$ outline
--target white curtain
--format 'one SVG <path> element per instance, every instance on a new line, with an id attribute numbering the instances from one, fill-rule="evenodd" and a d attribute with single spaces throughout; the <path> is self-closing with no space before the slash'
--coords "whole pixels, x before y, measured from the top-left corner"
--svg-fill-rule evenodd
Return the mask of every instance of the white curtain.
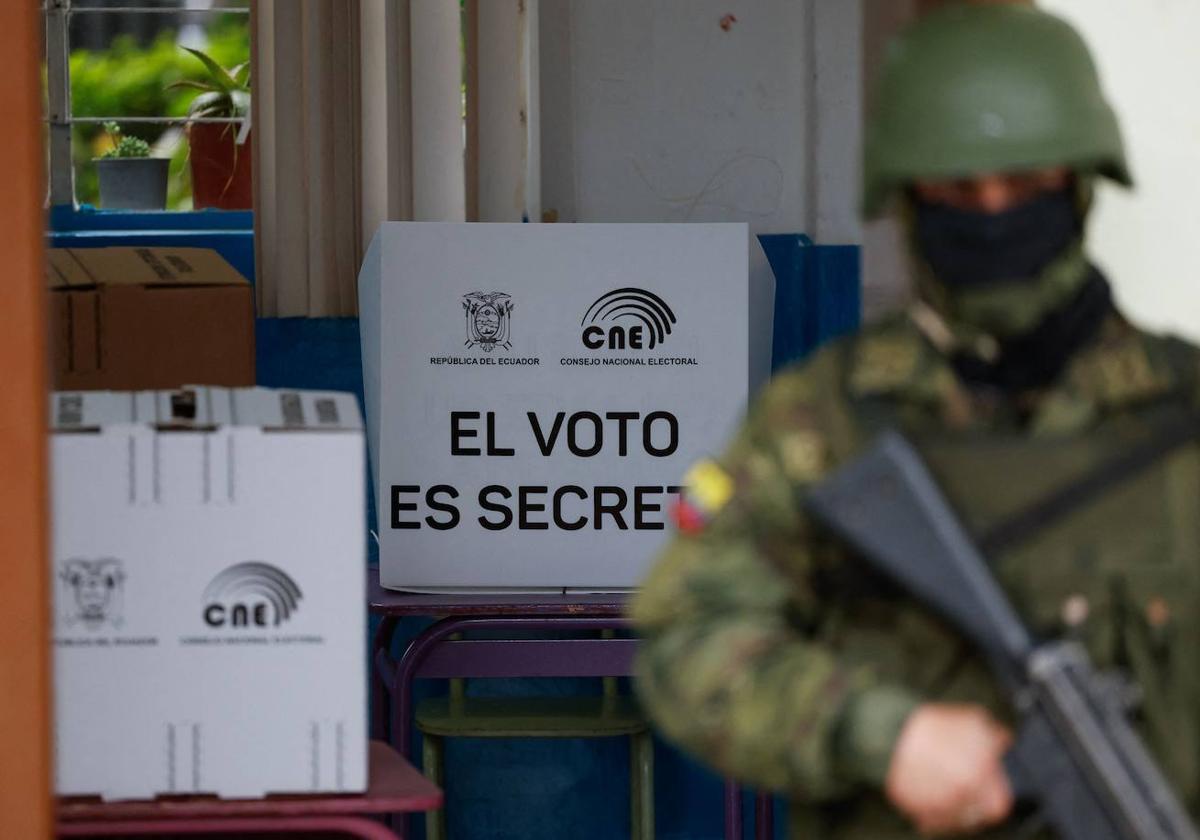
<path id="1" fill-rule="evenodd" d="M 259 0 L 254 10 L 253 122 L 256 224 L 256 276 L 261 316 L 342 316 L 356 313 L 355 277 L 361 257 L 361 183 L 358 165 L 360 140 L 358 4 L 352 0 Z"/>
<path id="2" fill-rule="evenodd" d="M 467 57 L 472 115 L 464 131 L 462 20 L 459 0 L 255 0 L 253 7 L 253 127 L 255 166 L 256 272 L 260 315 L 271 317 L 356 315 L 356 273 L 369 239 L 383 220 L 461 221 L 467 218 L 467 195 L 471 195 L 471 219 L 510 221 L 539 217 L 536 0 L 467 0 Z"/>

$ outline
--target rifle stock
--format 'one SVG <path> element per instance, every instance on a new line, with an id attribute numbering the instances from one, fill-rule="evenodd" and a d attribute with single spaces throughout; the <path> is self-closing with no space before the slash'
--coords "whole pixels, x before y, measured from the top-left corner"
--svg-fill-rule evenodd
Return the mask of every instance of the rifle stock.
<path id="1" fill-rule="evenodd" d="M 897 583 L 941 613 L 998 663 L 1024 660 L 1033 648 L 1031 638 L 989 572 L 985 561 L 913 447 L 896 431 L 884 433 L 866 455 L 843 467 L 810 493 L 807 506 L 816 518 Z"/>

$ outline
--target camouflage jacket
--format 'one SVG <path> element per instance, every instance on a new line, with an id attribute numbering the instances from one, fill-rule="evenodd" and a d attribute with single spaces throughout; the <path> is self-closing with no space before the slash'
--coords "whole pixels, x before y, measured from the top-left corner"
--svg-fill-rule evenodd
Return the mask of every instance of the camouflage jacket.
<path id="1" fill-rule="evenodd" d="M 778 375 L 757 400 L 728 451 L 698 471 L 705 523 L 676 536 L 659 559 L 631 607 L 644 641 L 638 659 L 639 696 L 665 735 L 729 775 L 791 796 L 793 834 L 806 840 L 916 838 L 916 834 L 887 803 L 880 790 L 899 729 L 916 704 L 927 701 L 980 703 L 1006 721 L 1012 717 L 983 663 L 947 625 L 882 580 L 807 521 L 801 506 L 806 489 L 888 427 L 898 427 L 914 441 L 968 527 L 978 534 L 1155 430 L 1157 414 L 1197 406 L 1200 352 L 1182 341 L 1144 334 L 1114 315 L 1097 341 L 1074 357 L 1056 384 L 1027 407 L 965 388 L 945 357 L 907 315 L 828 346 L 807 363 Z M 1186 445 L 1005 555 L 992 559 L 1000 583 L 1035 633 L 1079 636 L 1098 665 L 1131 671 L 1145 691 L 1142 732 L 1194 814 L 1200 802 L 1200 663 L 1191 648 L 1200 626 L 1200 448 Z M 1027 837 L 1010 825 L 985 836 Z"/>

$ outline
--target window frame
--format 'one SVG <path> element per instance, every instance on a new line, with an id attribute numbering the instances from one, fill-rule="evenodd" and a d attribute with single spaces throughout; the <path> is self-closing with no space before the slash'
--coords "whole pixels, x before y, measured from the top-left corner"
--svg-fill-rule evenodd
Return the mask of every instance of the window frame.
<path id="1" fill-rule="evenodd" d="M 131 14 L 245 14 L 253 21 L 251 7 L 217 7 L 199 8 L 155 6 L 75 6 L 72 0 L 45 0 L 42 9 L 45 32 L 46 90 L 46 112 L 44 117 L 49 139 L 48 182 L 49 230 L 59 239 L 72 239 L 91 231 L 109 237 L 135 231 L 164 234 L 224 233 L 238 235 L 253 233 L 253 210 L 223 210 L 212 208 L 189 211 L 172 210 L 152 211 L 106 210 L 78 204 L 75 195 L 75 165 L 72 146 L 72 128 L 77 124 L 112 121 L 166 124 L 206 123 L 249 125 L 249 118 L 166 116 L 141 117 L 114 115 L 78 117 L 72 113 L 70 74 L 70 20 L 75 15 Z"/>

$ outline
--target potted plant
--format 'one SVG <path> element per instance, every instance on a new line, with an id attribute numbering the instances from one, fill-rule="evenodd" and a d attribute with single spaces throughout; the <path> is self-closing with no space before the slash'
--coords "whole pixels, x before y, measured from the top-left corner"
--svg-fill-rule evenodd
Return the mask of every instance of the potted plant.
<path id="1" fill-rule="evenodd" d="M 118 124 L 110 121 L 103 125 L 112 145 L 96 161 L 102 208 L 110 209 L 163 210 L 166 203 L 169 158 L 150 156 L 150 145 L 143 139 L 123 134 Z"/>
<path id="2" fill-rule="evenodd" d="M 244 124 L 189 122 L 187 128 L 190 149 L 189 154 L 193 188 L 193 206 L 197 208 L 247 209 L 252 207 L 251 148 L 250 131 L 243 130 Z M 204 81 L 182 80 L 174 83 L 167 88 L 190 88 L 199 91 L 188 107 L 188 116 L 193 119 L 216 118 L 248 120 L 250 115 L 250 68 L 248 62 L 227 70 L 203 51 L 183 47 L 203 64 L 209 77 Z"/>

